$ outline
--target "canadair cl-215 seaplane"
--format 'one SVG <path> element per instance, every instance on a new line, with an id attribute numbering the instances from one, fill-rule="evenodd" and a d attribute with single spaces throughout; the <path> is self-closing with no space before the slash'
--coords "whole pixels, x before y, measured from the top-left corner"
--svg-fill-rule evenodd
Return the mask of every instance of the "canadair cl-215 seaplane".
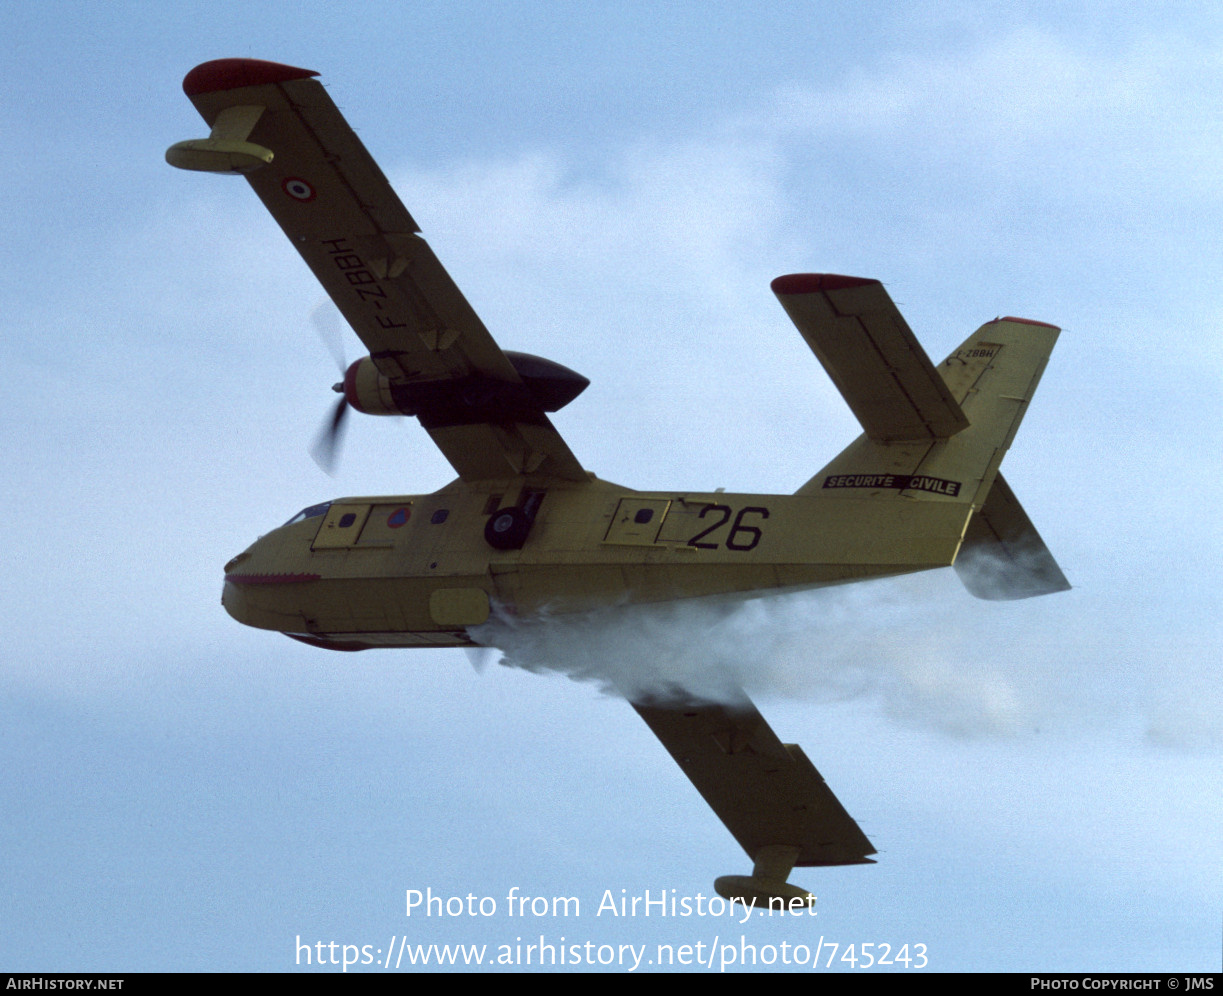
<path id="1" fill-rule="evenodd" d="M 204 63 L 185 76 L 184 91 L 212 130 L 209 138 L 176 143 L 165 156 L 177 168 L 244 175 L 370 353 L 346 369 L 335 423 L 348 411 L 416 417 L 458 473 L 458 479 L 430 496 L 346 497 L 309 507 L 226 564 L 223 605 L 236 620 L 328 649 L 473 646 L 468 630 L 487 621 L 493 605 L 518 615 L 583 611 L 602 606 L 809 588 L 955 565 L 969 591 L 982 598 L 1021 598 L 1070 587 L 999 471 L 1060 330 L 1042 322 L 1003 317 L 983 326 L 935 368 L 878 280 L 798 273 L 773 280 L 773 291 L 856 415 L 865 432 L 792 495 L 636 491 L 598 479 L 581 465 L 547 417 L 573 400 L 589 381 L 551 360 L 501 350 L 421 236 L 413 219 L 315 76 L 308 70 L 257 60 L 229 59 Z M 869 863 L 874 849 L 799 747 L 782 743 L 746 698 L 732 706 L 640 695 L 635 707 L 751 858 L 753 875 L 720 877 L 715 886 L 725 898 L 805 904 L 811 895 L 786 881 L 794 867 Z"/>

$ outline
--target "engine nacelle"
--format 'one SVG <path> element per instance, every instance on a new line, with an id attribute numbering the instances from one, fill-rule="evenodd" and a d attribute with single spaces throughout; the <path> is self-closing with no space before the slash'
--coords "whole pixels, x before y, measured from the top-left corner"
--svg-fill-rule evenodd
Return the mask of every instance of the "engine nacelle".
<path id="1" fill-rule="evenodd" d="M 413 411 L 400 409 L 396 402 L 390 381 L 382 375 L 371 358 L 366 356 L 350 364 L 345 373 L 343 381 L 343 393 L 349 405 L 356 410 L 365 414 L 378 415 L 414 415 Z"/>
<path id="2" fill-rule="evenodd" d="M 351 407 L 365 414 L 418 416 L 426 426 L 476 421 L 508 421 L 540 411 L 557 412 L 579 395 L 590 384 L 588 379 L 556 362 L 528 354 L 505 351 L 505 355 L 519 376 L 521 383 L 513 383 L 477 374 L 456 380 L 430 381 L 407 384 L 394 384 L 380 372 L 371 357 L 363 357 L 350 365 L 343 379 L 343 393 Z"/>

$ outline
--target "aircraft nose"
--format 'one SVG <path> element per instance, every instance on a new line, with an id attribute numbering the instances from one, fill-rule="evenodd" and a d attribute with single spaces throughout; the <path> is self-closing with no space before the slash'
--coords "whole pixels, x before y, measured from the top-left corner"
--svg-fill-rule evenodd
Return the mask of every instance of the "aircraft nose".
<path id="1" fill-rule="evenodd" d="M 251 559 L 253 551 L 249 548 L 229 560 L 224 567 L 224 578 L 221 602 L 228 614 L 239 623 L 249 624 L 249 601 L 245 587 L 240 580 L 240 567 Z"/>
<path id="2" fill-rule="evenodd" d="M 242 587 L 231 580 L 227 577 L 223 584 L 221 603 L 228 614 L 238 622 L 245 622 L 244 615 L 244 601 L 242 591 Z M 228 573 L 233 561 L 225 566 Z"/>

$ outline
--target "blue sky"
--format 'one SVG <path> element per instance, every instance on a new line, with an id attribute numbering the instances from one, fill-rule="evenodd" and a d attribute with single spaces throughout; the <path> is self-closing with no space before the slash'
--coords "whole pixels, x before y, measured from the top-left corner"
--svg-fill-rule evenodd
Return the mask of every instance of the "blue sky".
<path id="1" fill-rule="evenodd" d="M 296 939 L 385 947 L 389 938 L 496 946 L 544 934 L 553 943 L 670 944 L 925 944 L 933 969 L 1218 971 L 1223 880 L 1218 516 L 1211 495 L 1221 476 L 1219 306 L 1223 35 L 1219 14 L 1194 4 L 1144 13 L 1119 4 L 876 4 L 530 4 L 47 4 L 4 7 L 6 98 L 0 105 L 7 261 L 1 272 L 8 501 L 0 686 L 0 965 L 13 970 L 293 969 Z M 169 169 L 164 147 L 203 132 L 179 82 L 196 63 L 224 56 L 266 58 L 316 69 L 500 344 L 553 358 L 591 377 L 591 388 L 555 420 L 582 463 L 633 488 L 792 492 L 857 433 L 856 423 L 767 288 L 781 272 L 829 271 L 881 278 L 936 361 L 995 314 L 1016 314 L 1061 325 L 1064 332 L 1004 471 L 1075 588 L 1068 594 L 1008 605 L 972 600 L 950 572 L 753 606 L 735 621 L 733 647 L 774 730 L 802 746 L 880 851 L 878 865 L 793 875 L 820 898 L 816 919 L 729 924 L 714 919 L 596 916 L 603 893 L 711 895 L 713 877 L 747 871 L 746 858 L 631 710 L 588 684 L 491 665 L 477 672 L 459 651 L 328 654 L 234 624 L 219 607 L 221 566 L 255 537 L 310 503 L 341 495 L 431 492 L 451 474 L 418 426 L 358 419 L 336 480 L 317 471 L 306 450 L 330 402 L 334 370 L 310 323 L 324 296 L 244 183 Z M 494 917 L 405 918 L 406 890 L 499 899 Z M 579 897 L 581 918 L 514 921 L 503 910 L 512 886 L 529 895 Z"/>

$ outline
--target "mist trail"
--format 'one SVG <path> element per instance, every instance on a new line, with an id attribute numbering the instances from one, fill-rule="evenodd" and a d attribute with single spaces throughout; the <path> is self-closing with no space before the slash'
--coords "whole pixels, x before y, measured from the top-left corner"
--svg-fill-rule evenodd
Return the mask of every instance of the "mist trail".
<path id="1" fill-rule="evenodd" d="M 1223 749 L 1223 706 L 1213 655 L 1186 635 L 1179 653 L 1152 637 L 1154 626 L 1113 604 L 1098 605 L 1084 592 L 1071 592 L 1012 602 L 982 601 L 967 595 L 950 570 L 753 599 L 698 599 L 654 605 L 612 607 L 581 614 L 518 618 L 499 614 L 470 632 L 475 640 L 500 652 L 503 666 L 559 674 L 596 685 L 606 694 L 630 698 L 675 698 L 678 690 L 692 700 L 732 703 L 740 697 L 870 702 L 893 719 L 958 737 L 1009 737 L 1060 733 L 1139 740 L 1157 748 L 1214 752 Z"/>
<path id="2" fill-rule="evenodd" d="M 612 607 L 575 615 L 543 615 L 525 619 L 500 614 L 470 632 L 481 644 L 499 649 L 503 665 L 538 672 L 553 672 L 596 684 L 604 693 L 632 699 L 656 698 L 733 703 L 743 695 L 838 701 L 876 697 L 888 713 L 960 735 L 986 735 L 1013 732 L 1032 720 L 1033 707 L 1008 673 L 990 665 L 963 629 L 947 624 L 948 611 L 931 611 L 942 599 L 907 580 L 862 583 L 786 595 L 749 599 L 696 599 L 653 605 Z"/>

